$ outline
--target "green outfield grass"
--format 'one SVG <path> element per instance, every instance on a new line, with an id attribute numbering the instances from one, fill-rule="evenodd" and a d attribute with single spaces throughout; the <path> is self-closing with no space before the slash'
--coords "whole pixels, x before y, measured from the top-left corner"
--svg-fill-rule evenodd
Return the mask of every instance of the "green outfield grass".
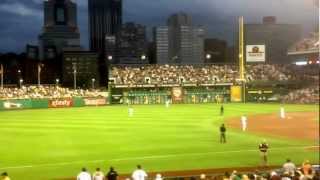
<path id="1" fill-rule="evenodd" d="M 319 156 L 317 152 L 304 150 L 304 146 L 315 146 L 319 142 L 306 141 L 274 137 L 263 137 L 256 134 L 244 133 L 237 130 L 228 129 L 227 136 L 228 144 L 220 144 L 218 128 L 225 118 L 239 116 L 243 114 L 257 114 L 279 112 L 280 104 L 225 104 L 225 115 L 223 119 L 219 114 L 220 106 L 215 104 L 204 104 L 200 105 L 172 105 L 169 109 L 162 105 L 146 105 L 134 106 L 134 117 L 128 117 L 128 106 L 88 107 L 82 108 L 11 111 L 0 111 L 0 172 L 7 171 L 13 180 L 47 180 L 62 177 L 73 177 L 80 171 L 81 167 L 86 167 L 91 171 L 100 166 L 105 172 L 110 165 L 114 166 L 119 173 L 129 173 L 135 168 L 136 164 L 140 164 L 148 171 L 166 171 L 211 168 L 256 166 L 260 164 L 259 154 L 257 147 L 261 140 L 266 138 L 271 147 L 269 155 L 271 165 L 281 165 L 288 156 L 299 165 L 305 158 L 318 163 Z M 301 111 L 318 111 L 319 105 L 285 105 L 286 111 L 296 112 Z"/>

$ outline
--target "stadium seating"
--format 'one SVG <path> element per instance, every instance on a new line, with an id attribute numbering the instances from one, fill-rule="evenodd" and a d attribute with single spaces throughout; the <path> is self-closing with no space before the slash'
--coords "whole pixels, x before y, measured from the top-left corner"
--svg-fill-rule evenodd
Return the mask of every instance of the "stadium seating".
<path id="1" fill-rule="evenodd" d="M 114 80 L 114 84 L 124 84 L 128 85 L 145 84 L 169 84 L 192 83 L 200 84 L 217 83 L 236 83 L 239 77 L 238 66 L 229 64 L 227 65 L 156 65 L 134 66 L 112 66 L 111 76 Z M 312 80 L 316 81 L 319 80 L 318 71 L 318 67 L 314 66 L 309 66 L 299 67 L 295 65 L 264 64 L 263 64 L 258 64 L 254 65 L 246 65 L 246 75 L 247 81 L 298 81 Z"/>
<path id="2" fill-rule="evenodd" d="M 0 89 L 0 99 L 27 99 L 31 98 L 31 99 L 52 98 L 61 98 L 80 97 L 98 97 L 100 96 L 99 91 L 98 89 L 92 90 L 86 90 L 80 89 L 74 90 L 57 86 L 24 86 L 21 88 L 6 88 Z"/>

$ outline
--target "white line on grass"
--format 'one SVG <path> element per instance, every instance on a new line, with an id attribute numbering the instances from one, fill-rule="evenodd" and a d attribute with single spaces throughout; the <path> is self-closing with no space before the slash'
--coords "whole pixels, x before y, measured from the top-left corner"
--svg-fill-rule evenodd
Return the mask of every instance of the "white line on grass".
<path id="1" fill-rule="evenodd" d="M 249 149 L 247 150 L 236 150 L 226 151 L 208 152 L 194 153 L 174 154 L 161 155 L 147 156 L 136 157 L 122 158 L 118 158 L 106 160 L 101 160 L 81 161 L 66 162 L 54 163 L 42 164 L 28 165 L 18 166 L 4 167 L 0 167 L 0 170 L 13 169 L 22 169 L 29 168 L 42 167 L 59 166 L 63 166 L 77 164 L 88 164 L 105 162 L 110 161 L 123 161 L 136 160 L 155 159 L 159 159 L 172 157 L 195 156 L 199 156 L 211 154 L 215 154 L 234 153 L 246 152 L 259 151 L 256 149 Z M 269 149 L 272 150 L 295 149 L 299 149 L 319 147 L 320 146 L 294 146 L 290 147 L 272 148 Z"/>

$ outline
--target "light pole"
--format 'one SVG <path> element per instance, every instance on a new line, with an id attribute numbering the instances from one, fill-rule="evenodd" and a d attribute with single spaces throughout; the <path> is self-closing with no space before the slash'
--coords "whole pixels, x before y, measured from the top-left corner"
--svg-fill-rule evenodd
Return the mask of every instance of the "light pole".
<path id="1" fill-rule="evenodd" d="M 93 78 L 91 79 L 92 83 L 92 89 L 94 89 L 95 85 L 95 78 Z"/>
<path id="2" fill-rule="evenodd" d="M 22 88 L 23 79 L 21 79 L 19 80 L 20 88 Z"/>
<path id="3" fill-rule="evenodd" d="M 1 82 L 1 89 L 3 89 L 3 82 L 4 76 L 3 78 L 4 70 L 2 63 L 0 66 Z"/>
<path id="4" fill-rule="evenodd" d="M 58 78 L 54 81 L 56 81 L 56 86 L 60 85 L 59 84 L 59 79 Z"/>
<path id="5" fill-rule="evenodd" d="M 76 63 L 71 63 L 73 64 L 73 68 L 74 82 L 74 89 L 76 89 L 77 83 L 77 70 Z"/>
<path id="6" fill-rule="evenodd" d="M 41 84 L 41 72 L 43 65 L 44 64 L 39 63 L 38 66 L 38 86 L 42 85 Z"/>
<path id="7" fill-rule="evenodd" d="M 18 82 L 20 86 L 20 80 L 22 79 L 21 74 L 21 70 L 19 68 L 17 71 L 18 75 L 17 73 L 17 84 Z"/>

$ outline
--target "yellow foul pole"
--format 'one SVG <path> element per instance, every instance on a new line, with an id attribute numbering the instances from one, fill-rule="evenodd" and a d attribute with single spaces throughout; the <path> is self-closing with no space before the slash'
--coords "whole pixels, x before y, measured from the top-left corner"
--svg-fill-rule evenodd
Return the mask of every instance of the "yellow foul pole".
<path id="1" fill-rule="evenodd" d="M 245 70 L 244 67 L 244 19 L 242 15 L 240 18 L 239 16 L 239 78 L 242 82 L 243 81 L 245 80 L 244 75 Z"/>
<path id="2" fill-rule="evenodd" d="M 246 87 L 245 80 L 246 82 L 244 75 L 245 71 L 244 60 L 244 19 L 242 15 L 240 18 L 239 16 L 239 78 L 242 83 L 242 97 L 244 104 L 246 101 Z"/>

